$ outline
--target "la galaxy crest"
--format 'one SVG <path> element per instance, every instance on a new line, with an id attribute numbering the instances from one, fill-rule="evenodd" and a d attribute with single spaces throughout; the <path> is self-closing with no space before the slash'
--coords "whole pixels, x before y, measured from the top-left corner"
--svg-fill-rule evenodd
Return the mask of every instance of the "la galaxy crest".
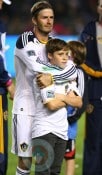
<path id="1" fill-rule="evenodd" d="M 29 145 L 25 143 L 21 143 L 23 144 L 20 144 L 20 147 L 23 152 L 25 152 L 27 150 L 28 146 Z"/>

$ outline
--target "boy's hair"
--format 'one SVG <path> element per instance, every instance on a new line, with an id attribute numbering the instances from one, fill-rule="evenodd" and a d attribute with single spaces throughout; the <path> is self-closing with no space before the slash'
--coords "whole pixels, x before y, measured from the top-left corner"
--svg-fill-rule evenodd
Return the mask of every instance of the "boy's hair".
<path id="1" fill-rule="evenodd" d="M 31 13 L 32 17 L 36 17 L 35 18 L 37 17 L 39 12 L 44 9 L 52 9 L 53 10 L 52 6 L 51 5 L 48 1 L 39 1 L 37 2 L 33 5 L 31 9 Z"/>
<path id="2" fill-rule="evenodd" d="M 46 52 L 48 53 L 52 53 L 52 54 L 57 51 L 64 49 L 64 50 L 68 50 L 67 42 L 64 41 L 64 40 L 56 38 L 52 38 L 54 39 L 51 39 L 47 42 L 46 47 Z"/>
<path id="3" fill-rule="evenodd" d="M 70 49 L 73 55 L 74 61 L 73 59 L 74 63 L 76 63 L 78 65 L 82 64 L 85 60 L 86 58 L 86 48 L 84 44 L 85 43 L 83 43 L 79 41 L 71 41 L 67 42 L 68 49 Z"/>

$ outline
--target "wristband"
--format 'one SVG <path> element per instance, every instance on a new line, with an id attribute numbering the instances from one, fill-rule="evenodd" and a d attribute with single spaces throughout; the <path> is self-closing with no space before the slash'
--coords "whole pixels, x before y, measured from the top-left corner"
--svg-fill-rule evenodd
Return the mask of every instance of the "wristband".
<path id="1" fill-rule="evenodd" d="M 52 74 L 51 76 L 51 84 L 55 83 L 54 82 L 54 79 Z"/>

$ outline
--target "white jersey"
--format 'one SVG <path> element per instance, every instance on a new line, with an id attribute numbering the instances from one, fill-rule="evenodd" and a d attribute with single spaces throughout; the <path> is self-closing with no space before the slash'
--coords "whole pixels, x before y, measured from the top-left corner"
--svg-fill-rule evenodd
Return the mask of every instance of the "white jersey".
<path id="1" fill-rule="evenodd" d="M 51 111 L 44 106 L 43 103 L 42 98 L 42 94 L 36 82 L 36 78 L 35 77 L 34 84 L 34 89 L 35 87 L 34 95 L 36 103 L 36 113 L 34 117 L 33 126 L 34 126 L 32 132 L 32 138 L 34 138 L 50 133 L 52 133 L 65 140 L 69 139 L 68 138 L 67 132 L 68 130 L 67 113 L 66 107 L 64 107 L 60 109 L 55 111 Z M 55 84 L 54 84 L 50 86 L 55 88 L 53 91 L 53 92 L 57 92 L 59 91 L 65 94 L 65 90 L 66 92 L 69 88 L 68 87 L 68 78 L 66 79 L 58 79 Z M 48 73 L 48 72 L 54 75 L 61 73 L 59 68 L 54 66 L 49 63 L 49 67 L 46 68 L 46 72 Z M 67 66 L 66 67 L 62 72 L 66 73 L 73 67 L 73 63 L 70 61 L 69 61 Z M 75 80 L 77 74 L 72 74 L 71 77 L 71 79 Z M 47 88 L 49 89 L 49 85 Z M 66 87 L 67 85 L 67 89 Z M 51 91 L 52 92 L 52 88 Z"/>
<path id="2" fill-rule="evenodd" d="M 33 78 L 34 80 L 37 72 L 42 72 L 45 70 L 46 64 L 48 61 L 46 55 L 45 48 L 45 44 L 40 43 L 36 38 L 32 32 L 31 31 L 29 32 L 24 32 L 17 40 L 14 54 L 15 58 L 16 81 L 16 87 L 14 99 L 13 104 L 13 110 L 12 108 L 13 115 L 12 119 L 14 131 L 12 129 L 12 135 L 13 140 L 12 147 L 12 152 L 20 156 L 24 157 L 28 157 L 32 156 L 32 153 L 30 148 L 32 148 L 31 142 L 32 132 L 32 126 L 30 127 L 26 130 L 26 127 L 23 127 L 24 123 L 28 123 L 29 127 L 30 126 L 32 122 L 34 127 L 35 127 L 35 131 L 32 133 L 37 136 L 47 133 L 51 131 L 62 138 L 66 139 L 67 137 L 67 131 L 68 125 L 66 120 L 66 110 L 64 108 L 60 115 L 55 120 L 55 121 L 50 118 L 51 117 L 56 118 L 52 115 L 46 115 L 51 112 L 49 111 L 48 113 L 48 109 L 41 109 L 44 107 L 40 96 L 36 92 L 39 88 L 33 84 Z M 73 77 L 73 73 L 77 74 L 76 73 L 76 70 L 74 64 L 69 70 L 67 73 L 65 71 L 63 74 L 55 75 L 54 78 L 55 82 L 56 80 L 60 81 L 62 79 L 74 78 Z M 47 111 L 45 116 L 48 116 L 48 120 L 43 120 L 44 114 L 44 110 Z M 43 119 L 42 126 L 44 128 L 37 128 L 40 121 L 42 121 Z M 27 148 L 29 148 L 30 149 L 23 150 L 23 146 Z M 32 118 L 36 119 L 33 124 L 32 119 Z M 45 63 L 44 64 L 40 64 L 41 60 Z M 61 116 L 63 111 L 63 113 L 65 116 Z M 38 57 L 41 59 L 39 61 Z M 58 124 L 58 128 L 56 125 Z M 17 137 L 19 134 L 19 138 Z M 22 144 L 22 148 L 21 150 L 21 146 Z M 62 73 L 62 71 L 59 72 Z M 36 83 L 35 80 L 34 83 Z M 34 116 L 36 117 L 31 117 Z M 59 120 L 59 125 L 58 122 Z M 63 126 L 62 124 L 63 121 Z M 45 126 L 45 131 L 44 129 Z M 52 130 L 50 129 L 53 128 Z"/>
<path id="3" fill-rule="evenodd" d="M 33 72 L 35 68 L 35 64 L 33 63 L 33 59 L 35 59 L 35 57 L 29 57 L 31 56 L 27 55 L 27 51 L 30 51 L 29 47 L 27 50 L 27 46 L 29 46 L 29 43 L 30 42 L 32 41 L 34 48 L 33 50 L 37 53 L 35 54 L 41 57 L 39 58 L 44 61 L 47 61 L 47 58 L 45 52 L 45 44 L 40 43 L 34 36 L 32 32 L 28 32 L 30 33 L 25 33 L 21 35 L 16 44 L 15 53 L 14 52 L 15 58 L 15 62 L 16 80 L 16 87 L 14 99 L 13 103 L 13 107 L 12 112 L 18 114 L 34 115 L 35 109 L 35 103 L 33 91 L 34 91 L 33 86 L 33 80 L 35 73 Z"/>
<path id="4" fill-rule="evenodd" d="M 75 92 L 77 95 L 81 96 L 81 95 L 78 88 L 77 87 L 77 81 L 76 83 L 77 75 L 76 77 L 74 73 L 72 77 L 74 78 L 68 79 L 64 81 L 63 80 L 57 81 L 53 84 L 45 88 L 41 89 L 41 94 L 44 105 L 45 104 L 54 99 L 56 95 L 56 93 L 60 94 L 64 94 L 64 95 L 68 94 L 71 90 Z M 70 60 L 68 60 L 68 63 L 65 69 L 62 70 L 64 71 L 69 70 L 73 64 L 74 63 Z M 60 73 L 60 68 L 59 70 L 57 69 L 56 68 L 54 65 L 51 65 L 52 67 L 51 71 L 49 73 L 53 72 L 54 74 L 58 74 L 58 70 Z"/>
<path id="5" fill-rule="evenodd" d="M 19 114 L 34 115 L 35 113 L 35 103 L 33 91 L 35 91 L 34 87 L 33 86 L 33 79 L 36 75 L 37 72 L 47 72 L 51 71 L 52 68 L 45 64 L 48 62 L 46 55 L 45 48 L 45 44 L 40 43 L 35 37 L 33 33 L 31 32 L 25 32 L 25 33 L 21 35 L 16 44 L 15 53 L 14 52 L 15 57 L 15 61 L 16 79 L 16 88 L 13 105 L 13 113 Z M 64 80 L 65 81 L 68 79 L 72 79 L 76 77 L 76 69 L 74 64 L 70 63 L 68 68 L 64 70 L 59 71 L 59 68 L 55 75 L 54 76 L 55 81 L 60 81 Z"/>
<path id="6" fill-rule="evenodd" d="M 41 99 L 42 99 L 39 87 L 37 85 L 35 80 L 34 79 L 35 95 L 34 93 L 36 104 L 35 103 L 36 107 L 36 115 L 34 116 L 33 125 L 32 134 L 32 138 L 34 138 L 50 133 L 52 133 L 65 140 L 69 139 L 68 138 L 67 133 L 68 128 L 67 115 L 67 111 L 65 107 L 62 108 L 56 111 L 51 111 L 43 105 L 43 103 Z"/>

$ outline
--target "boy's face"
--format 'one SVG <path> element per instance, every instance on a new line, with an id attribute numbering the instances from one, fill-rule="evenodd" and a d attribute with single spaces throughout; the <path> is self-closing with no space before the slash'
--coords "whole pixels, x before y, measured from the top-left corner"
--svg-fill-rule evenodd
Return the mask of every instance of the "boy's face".
<path id="1" fill-rule="evenodd" d="M 56 51 L 52 54 L 50 53 L 48 53 L 48 57 L 50 61 L 51 64 L 59 67 L 64 69 L 67 65 L 68 57 L 68 51 L 67 51 L 63 49 L 62 50 Z"/>

